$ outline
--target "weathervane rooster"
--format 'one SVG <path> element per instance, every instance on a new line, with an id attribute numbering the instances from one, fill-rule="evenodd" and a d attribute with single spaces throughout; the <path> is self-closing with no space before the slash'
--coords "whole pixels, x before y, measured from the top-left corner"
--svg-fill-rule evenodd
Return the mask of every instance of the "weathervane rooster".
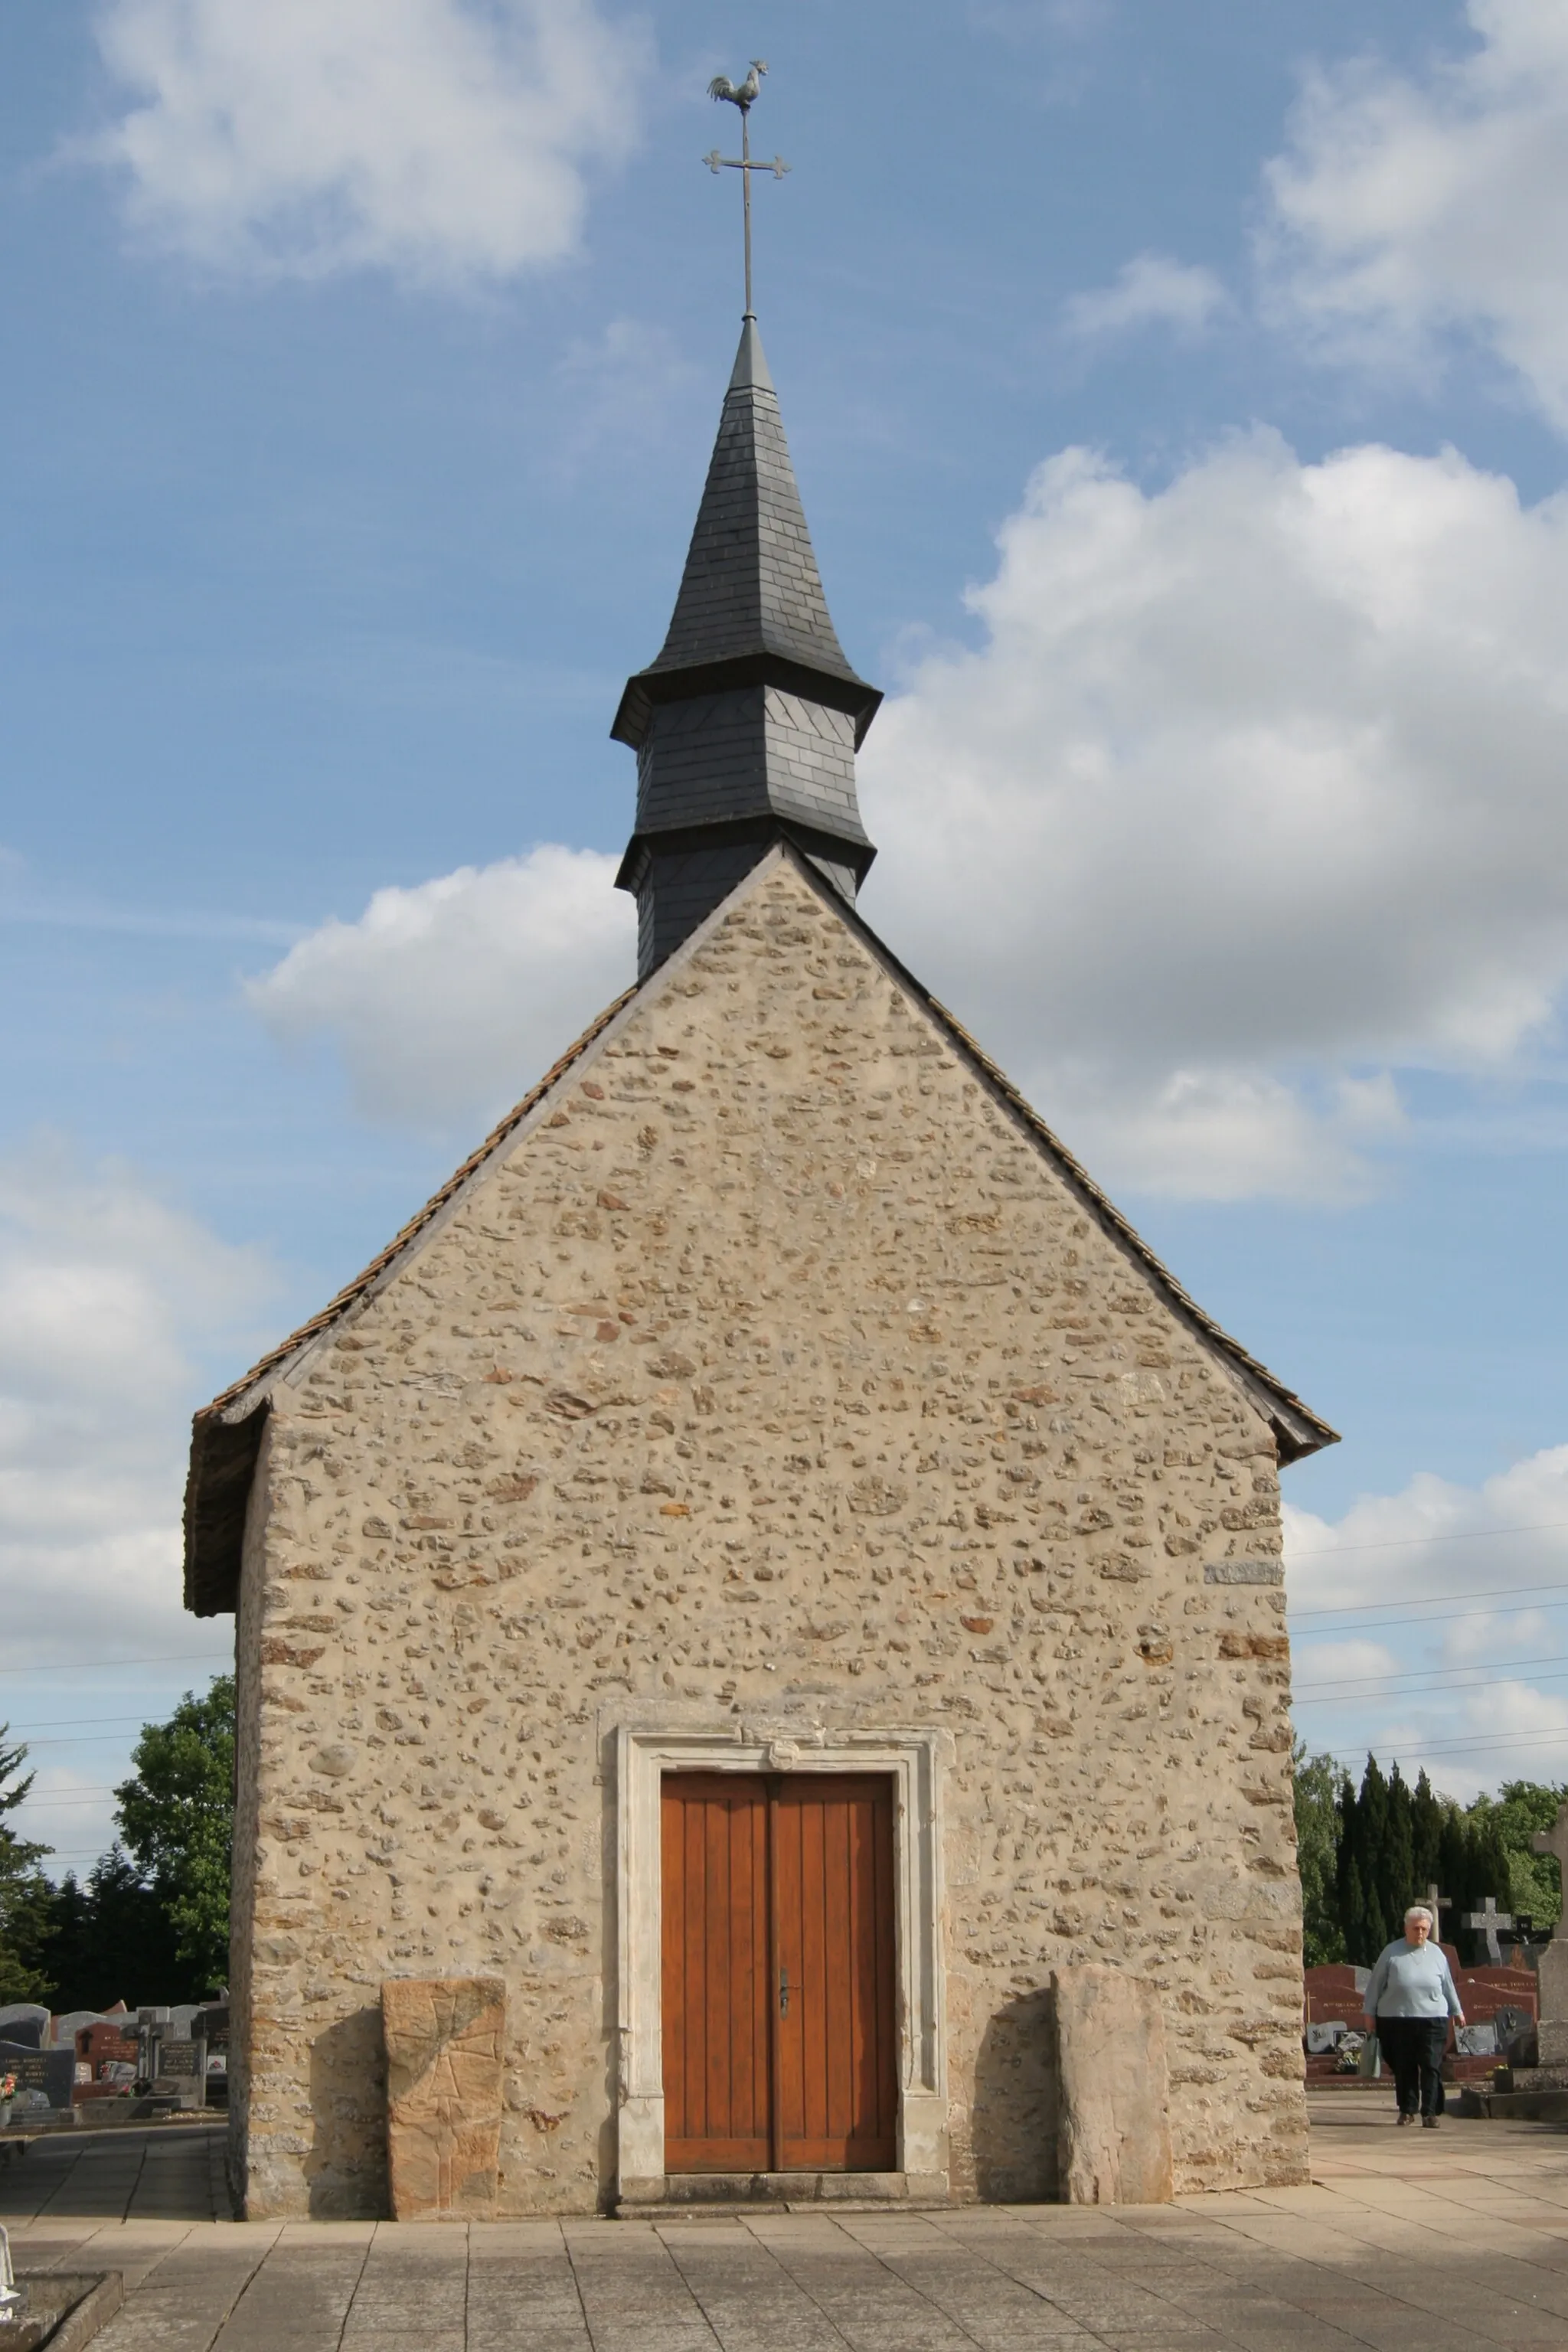
<path id="1" fill-rule="evenodd" d="M 752 267 L 751 174 L 759 170 L 769 171 L 776 179 L 784 176 L 791 167 L 776 153 L 770 163 L 752 161 L 749 144 L 749 111 L 759 94 L 761 79 L 769 70 L 766 60 L 752 58 L 747 78 L 737 87 L 725 75 L 715 76 L 709 84 L 709 96 L 715 100 L 731 103 L 739 110 L 742 124 L 742 154 L 739 159 L 724 158 L 717 148 L 702 158 L 716 177 L 726 167 L 740 171 L 743 194 L 745 317 L 752 318 Z"/>
<path id="2" fill-rule="evenodd" d="M 709 84 L 709 96 L 715 100 L 732 102 L 745 114 L 759 94 L 761 78 L 768 72 L 767 61 L 754 58 L 750 61 L 750 70 L 745 79 L 738 88 L 724 75 L 716 76 Z"/>

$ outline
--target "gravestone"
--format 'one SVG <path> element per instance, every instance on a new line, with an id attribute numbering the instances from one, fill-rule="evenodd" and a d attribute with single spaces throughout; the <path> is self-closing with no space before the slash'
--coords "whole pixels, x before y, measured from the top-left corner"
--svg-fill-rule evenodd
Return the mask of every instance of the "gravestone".
<path id="1" fill-rule="evenodd" d="M 1171 2202 L 1173 2189 L 1167 2060 L 1160 1998 L 1156 1987 L 1116 1967 L 1083 1963 L 1056 1969 L 1052 1975 L 1059 2084 L 1058 2194 L 1073 2204 L 1145 2204 Z"/>
<path id="2" fill-rule="evenodd" d="M 1568 2066 L 1568 1905 L 1563 1904 L 1550 1943 L 1541 1954 L 1539 1971 L 1540 2003 L 1539 2033 L 1539 2060 L 1542 2068 Z M 1568 1804 L 1563 1803 L 1551 1830 L 1535 1832 L 1531 1838 L 1532 1851 L 1557 1858 L 1564 1888 L 1568 1890 Z"/>
<path id="3" fill-rule="evenodd" d="M 200 2013 L 200 2021 L 205 2033 L 206 2064 L 205 2097 L 207 2104 L 226 2105 L 227 2096 L 227 2074 L 230 2040 L 230 2012 L 226 2006 L 212 2005 Z"/>
<path id="4" fill-rule="evenodd" d="M 483 2217 L 494 2210 L 498 2186 L 506 1990 L 500 1978 L 457 1978 L 443 1979 L 390 1979 L 382 1988 L 383 2027 L 388 2066 L 388 2160 L 394 2220 Z"/>
<path id="5" fill-rule="evenodd" d="M 205 2040 L 167 2032 L 158 2040 L 156 2071 L 152 2083 L 153 2095 L 177 2095 L 182 2107 L 194 2108 L 205 2105 Z"/>
<path id="6" fill-rule="evenodd" d="M 1337 2020 L 1310 2022 L 1306 2026 L 1306 2049 L 1309 2055 L 1322 2055 L 1332 2052 L 1349 2030 L 1347 2021 Z"/>
<path id="7" fill-rule="evenodd" d="M 1443 1912 L 1453 1908 L 1451 1898 L 1440 1895 L 1436 1884 L 1432 1882 L 1419 1899 L 1432 1914 L 1432 1926 L 1431 1940 L 1435 1943 L 1441 1943 L 1441 1920 Z"/>
<path id="8" fill-rule="evenodd" d="M 1533 2045 L 1535 2039 L 1535 2019 L 1532 2011 L 1518 2004 L 1500 2004 L 1494 2014 L 1493 2022 L 1500 2052 L 1511 2057 L 1515 2054 L 1515 2046 L 1526 2036 Z M 1524 2061 L 1521 2054 L 1520 2063 L 1532 2063 Z"/>
<path id="9" fill-rule="evenodd" d="M 122 2008 L 115 2012 L 88 2009 L 56 2015 L 53 2021 L 53 2046 L 64 2046 L 74 2042 L 84 2027 L 104 2024 L 123 2030 L 129 2025 L 133 2032 L 133 2024 Z"/>
<path id="10" fill-rule="evenodd" d="M 42 2048 L 49 2030 L 51 2011 L 34 2003 L 23 2003 L 0 2007 L 0 2041 L 16 2047 Z"/>
<path id="11" fill-rule="evenodd" d="M 1488 1895 L 1481 1911 L 1462 1916 L 1460 1924 L 1467 1928 L 1483 1934 L 1489 1963 L 1495 1966 L 1503 1965 L 1498 1931 L 1512 1928 L 1515 1923 L 1512 1915 L 1498 1911 L 1494 1896 Z"/>
<path id="12" fill-rule="evenodd" d="M 50 2109 L 70 2110 L 75 2084 L 76 2058 L 74 2050 L 46 2050 L 0 2042 L 0 2076 L 12 2074 L 16 2078 L 14 2121 L 27 2107 L 47 2105 Z"/>

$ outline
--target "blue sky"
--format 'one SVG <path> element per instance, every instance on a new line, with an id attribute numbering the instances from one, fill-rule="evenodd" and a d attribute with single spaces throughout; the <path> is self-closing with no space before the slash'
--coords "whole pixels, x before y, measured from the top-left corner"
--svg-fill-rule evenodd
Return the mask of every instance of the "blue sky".
<path id="1" fill-rule="evenodd" d="M 612 0 L 20 0 L 0 18 L 0 1708 L 35 1744 L 34 1822 L 70 1861 L 99 1851 L 132 1731 L 220 1659 L 227 1629 L 179 1615 L 176 1512 L 188 1411 L 360 1265 L 630 969 L 629 908 L 607 886 L 631 814 L 631 759 L 606 733 L 622 679 L 659 644 L 706 462 L 740 311 L 737 189 L 698 160 L 736 127 L 703 96 L 709 76 L 770 59 L 753 135 L 795 168 L 757 188 L 758 309 L 837 624 L 853 659 L 890 698 L 866 749 L 861 795 L 880 851 L 867 915 L 989 1044 L 1209 1307 L 1345 1432 L 1344 1445 L 1289 1475 L 1302 1727 L 1315 1745 L 1395 1753 L 1461 1794 L 1510 1772 L 1568 1775 L 1568 1376 L 1562 1342 L 1568 764 L 1568 0 L 1391 0 L 1373 16 L 1343 0 L 956 0 L 937 9 L 612 5 Z"/>

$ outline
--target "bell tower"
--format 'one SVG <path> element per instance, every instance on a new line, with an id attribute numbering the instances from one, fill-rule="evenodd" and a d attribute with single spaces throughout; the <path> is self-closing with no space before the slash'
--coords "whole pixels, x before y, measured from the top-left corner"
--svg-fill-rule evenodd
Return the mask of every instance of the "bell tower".
<path id="1" fill-rule="evenodd" d="M 638 754 L 637 820 L 616 881 L 638 899 L 639 978 L 660 965 L 781 835 L 794 841 L 851 904 L 875 855 L 858 812 L 854 757 L 882 697 L 852 669 L 839 645 L 824 593 L 756 322 L 747 313 L 669 630 L 656 661 L 627 680 L 611 733 Z"/>

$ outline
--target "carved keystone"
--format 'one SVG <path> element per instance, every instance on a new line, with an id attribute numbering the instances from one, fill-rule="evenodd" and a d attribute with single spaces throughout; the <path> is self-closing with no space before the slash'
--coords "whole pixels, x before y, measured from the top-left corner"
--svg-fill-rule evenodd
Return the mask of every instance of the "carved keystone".
<path id="1" fill-rule="evenodd" d="M 383 2027 L 388 2064 L 388 2151 L 393 2215 L 395 2220 L 484 2217 L 493 2213 L 497 2192 L 506 1990 L 502 1979 L 456 1978 L 442 1979 L 391 1979 L 382 1986 Z"/>
<path id="2" fill-rule="evenodd" d="M 1155 1987 L 1112 1966 L 1083 1963 L 1053 1971 L 1059 2081 L 1059 2194 L 1069 2204 L 1143 2204 L 1170 2202 L 1173 2193 L 1167 2063 L 1163 2018 Z"/>

